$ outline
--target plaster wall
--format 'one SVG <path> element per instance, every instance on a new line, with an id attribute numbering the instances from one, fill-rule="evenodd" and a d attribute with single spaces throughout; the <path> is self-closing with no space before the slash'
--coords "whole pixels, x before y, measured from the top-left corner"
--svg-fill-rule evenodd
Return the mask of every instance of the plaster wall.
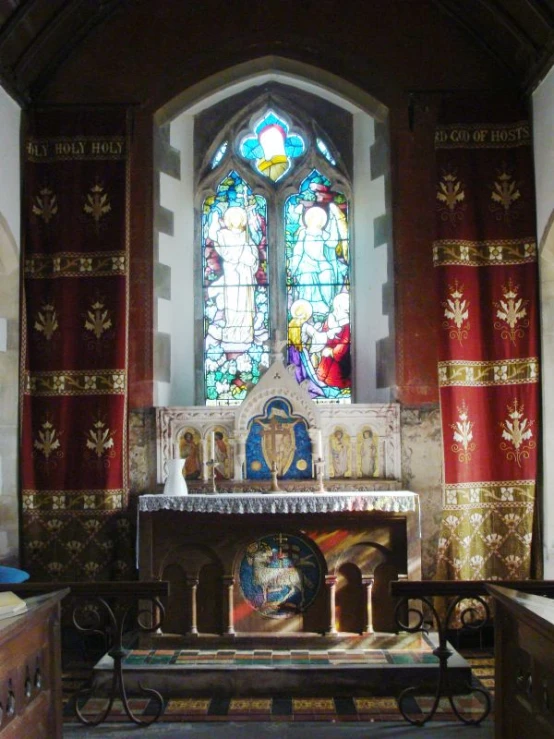
<path id="1" fill-rule="evenodd" d="M 0 189 L 0 561 L 9 564 L 17 563 L 19 552 L 17 449 L 18 441 L 19 353 L 19 289 L 20 205 L 19 143 L 20 107 L 0 87 L 0 178 L 2 185 Z"/>
<path id="2" fill-rule="evenodd" d="M 534 93 L 532 98 L 536 196 L 537 206 L 537 231 L 539 243 L 540 297 L 541 311 L 542 371 L 542 403 L 543 407 L 542 428 L 543 450 L 543 518 L 544 573 L 546 579 L 554 579 L 554 498 L 553 493 L 554 471 L 554 377 L 543 369 L 553 365 L 554 361 L 554 141 L 553 137 L 554 123 L 554 68 L 549 73 Z"/>

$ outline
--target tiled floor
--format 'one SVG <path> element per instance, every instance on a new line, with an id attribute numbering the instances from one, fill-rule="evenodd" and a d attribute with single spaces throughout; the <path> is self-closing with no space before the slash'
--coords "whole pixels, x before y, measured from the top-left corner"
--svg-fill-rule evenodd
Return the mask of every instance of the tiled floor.
<path id="1" fill-rule="evenodd" d="M 261 697 L 239 696 L 232 697 L 210 696 L 192 698 L 185 696 L 169 699 L 160 722 L 197 723 L 207 722 L 216 723 L 226 722 L 305 723 L 310 722 L 372 724 L 376 722 L 397 722 L 397 726 L 406 724 L 397 706 L 396 696 L 373 697 L 363 696 L 319 697 Z M 472 667 L 475 684 L 485 688 L 494 696 L 494 660 L 490 652 L 464 652 L 465 657 Z M 202 663 L 205 656 L 191 650 L 166 650 L 161 654 L 152 650 L 131 653 L 128 658 L 142 663 L 161 664 L 158 660 L 174 661 L 182 657 Z M 457 709 L 469 719 L 482 715 L 483 699 L 478 693 L 456 697 Z M 407 696 L 403 708 L 412 717 L 419 720 L 433 704 L 433 696 Z M 146 718 L 156 710 L 156 702 L 136 697 L 130 701 L 133 713 Z M 443 699 L 439 705 L 435 720 L 454 722 L 459 725 L 448 700 Z M 92 698 L 81 709 L 90 719 L 106 706 L 105 699 Z M 114 723 L 129 722 L 120 702 L 115 702 L 108 720 Z M 264 649 L 264 653 L 253 651 L 251 658 L 269 665 L 276 654 Z M 214 653 L 209 659 L 237 660 L 237 651 L 227 650 L 225 655 Z M 353 659 L 331 651 L 311 657 L 331 661 L 335 658 Z M 80 675 L 70 675 L 65 677 L 68 694 L 79 681 Z M 290 659 L 311 659 L 310 654 L 295 655 L 291 652 Z M 72 716 L 70 700 L 66 705 L 65 715 L 68 722 Z M 406 663 L 407 654 L 404 652 L 402 665 Z M 391 654 L 385 654 L 385 659 L 391 659 Z"/>
<path id="2" fill-rule="evenodd" d="M 405 665 L 418 664 L 438 664 L 438 660 L 432 653 L 433 645 L 423 641 L 423 646 L 417 650 L 395 649 L 385 649 L 273 650 L 162 650 L 158 649 L 144 650 L 132 650 L 124 660 L 124 667 L 145 667 L 157 665 L 198 667 L 211 666 L 232 667 L 236 668 L 253 666 L 264 667 L 313 665 L 319 667 L 343 665 L 362 665 L 367 666 L 383 664 Z"/>

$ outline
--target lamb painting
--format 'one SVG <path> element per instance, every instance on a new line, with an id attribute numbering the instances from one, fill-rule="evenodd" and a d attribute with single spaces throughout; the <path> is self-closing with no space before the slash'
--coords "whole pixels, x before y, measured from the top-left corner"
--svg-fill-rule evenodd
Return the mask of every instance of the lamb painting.
<path id="1" fill-rule="evenodd" d="M 240 565 L 240 584 L 244 596 L 251 606 L 262 615 L 271 618 L 286 618 L 303 612 L 311 605 L 320 589 L 323 575 L 320 556 L 316 551 L 312 542 L 298 536 L 282 533 L 262 537 L 249 544 L 246 549 Z"/>

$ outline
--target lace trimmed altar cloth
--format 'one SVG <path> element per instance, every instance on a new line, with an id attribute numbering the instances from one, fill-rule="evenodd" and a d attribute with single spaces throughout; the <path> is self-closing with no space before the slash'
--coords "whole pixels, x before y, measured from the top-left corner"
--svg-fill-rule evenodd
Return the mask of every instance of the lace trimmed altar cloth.
<path id="1" fill-rule="evenodd" d="M 204 494 L 180 496 L 152 495 L 140 495 L 139 500 L 139 512 L 152 512 L 162 510 L 171 510 L 195 513 L 238 514 L 329 513 L 361 511 L 365 512 L 378 511 L 395 513 L 414 512 L 418 511 L 418 497 L 415 493 L 404 491 L 379 493 L 373 492 L 344 492 L 322 493 L 306 492 L 292 493 L 288 492 L 272 493 L 238 493 L 208 495 Z"/>

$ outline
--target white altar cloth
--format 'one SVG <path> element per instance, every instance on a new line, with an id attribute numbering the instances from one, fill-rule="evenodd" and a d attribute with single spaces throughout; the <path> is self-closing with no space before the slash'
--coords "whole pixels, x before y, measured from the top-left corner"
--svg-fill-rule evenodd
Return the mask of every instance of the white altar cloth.
<path id="1" fill-rule="evenodd" d="M 169 510 L 196 513 L 233 514 L 287 514 L 310 513 L 331 513 L 357 511 L 371 512 L 376 511 L 397 513 L 418 512 L 418 494 L 406 491 L 393 492 L 315 492 L 244 493 L 192 494 L 181 496 L 168 496 L 161 494 L 139 496 L 138 511 L 146 513 L 162 510 Z"/>

